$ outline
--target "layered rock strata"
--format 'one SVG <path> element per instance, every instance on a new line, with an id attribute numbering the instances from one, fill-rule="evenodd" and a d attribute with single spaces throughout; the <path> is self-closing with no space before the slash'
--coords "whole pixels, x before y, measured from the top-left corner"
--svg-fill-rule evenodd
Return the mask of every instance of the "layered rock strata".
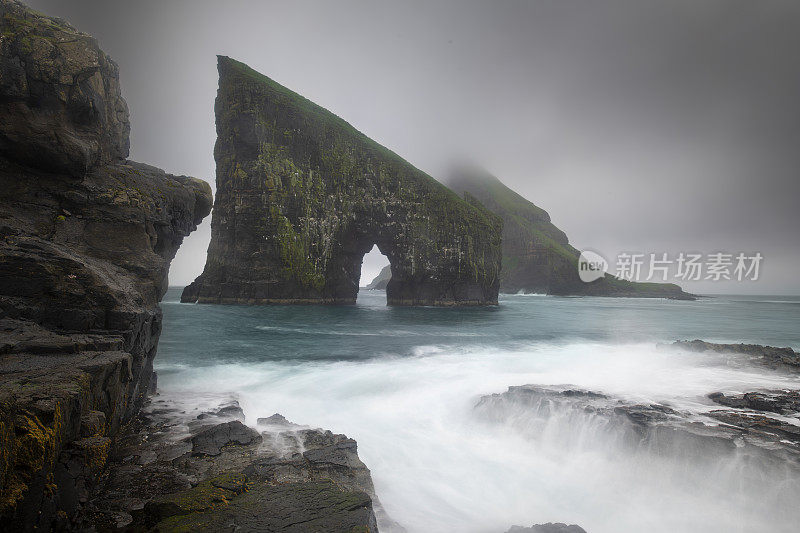
<path id="1" fill-rule="evenodd" d="M 243 414 L 235 403 L 214 411 L 199 414 L 163 397 L 154 397 L 144 410 L 143 416 L 127 429 L 113 458 L 108 475 L 84 516 L 85 524 L 101 529 L 125 528 L 136 531 L 269 531 L 280 532 L 333 531 L 364 533 L 378 531 L 378 517 L 383 517 L 381 531 L 393 531 L 392 522 L 386 519 L 376 498 L 369 470 L 358 457 L 356 442 L 346 436 L 295 424 L 278 415 L 260 419 L 258 431 L 241 423 Z"/>
<path id="2" fill-rule="evenodd" d="M 153 167 L 128 161 L 128 109 L 120 94 L 117 66 L 90 36 L 78 31 L 64 21 L 41 15 L 12 0 L 0 0 L 0 530 L 19 531 L 65 528 L 90 491 L 108 456 L 112 438 L 137 412 L 146 397 L 161 326 L 160 299 L 166 290 L 169 264 L 183 240 L 210 211 L 212 199 L 209 184 L 193 178 L 171 175 Z"/>
<path id="3" fill-rule="evenodd" d="M 559 412 L 573 414 L 579 419 L 575 422 L 589 427 L 593 421 L 604 420 L 603 427 L 631 449 L 648 449 L 662 454 L 686 457 L 696 454 L 702 460 L 710 454 L 717 457 L 736 454 L 758 464 L 768 464 L 786 466 L 800 472 L 800 407 L 797 390 L 754 391 L 741 395 L 728 395 L 719 392 L 709 393 L 708 398 L 726 409 L 712 409 L 702 413 L 679 411 L 666 404 L 635 404 L 603 393 L 565 386 L 524 385 L 509 387 L 505 393 L 483 396 L 476 406 L 477 413 L 493 421 L 505 421 L 518 417 L 521 409 L 533 418 L 545 419 Z M 795 423 L 787 422 L 786 417 L 793 418 Z"/>

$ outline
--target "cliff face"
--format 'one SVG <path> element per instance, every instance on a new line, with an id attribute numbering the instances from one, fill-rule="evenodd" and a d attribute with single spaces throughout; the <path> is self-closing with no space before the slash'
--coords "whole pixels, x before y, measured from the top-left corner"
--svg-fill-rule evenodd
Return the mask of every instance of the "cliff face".
<path id="1" fill-rule="evenodd" d="M 1 105 L 3 120 L 0 124 L 0 150 L 6 157 L 44 169 L 80 176 L 95 165 L 126 158 L 129 152 L 129 121 L 127 105 L 120 95 L 117 65 L 100 50 L 95 39 L 76 30 L 61 20 L 40 16 L 16 2 L 5 0 L 0 4 L 0 22 L 2 26 L 0 80 Z"/>
<path id="2" fill-rule="evenodd" d="M 500 265 L 500 221 L 490 213 L 464 200 L 387 149 L 375 143 L 336 116 L 237 61 L 220 56 L 218 64 L 220 78 L 215 110 L 218 136 L 215 151 L 217 166 L 217 191 L 212 220 L 212 238 L 203 274 L 183 292 L 182 300 L 206 303 L 355 303 L 363 255 L 375 245 L 391 260 L 393 275 L 386 292 L 389 305 L 445 305 L 496 304 Z"/>
<path id="3" fill-rule="evenodd" d="M 124 160 L 128 152 L 128 113 L 120 94 L 116 65 L 99 48 L 95 40 L 59 20 L 40 15 L 13 1 L 0 0 L 0 332 L 0 530 L 44 530 L 65 526 L 90 489 L 108 454 L 111 437 L 137 412 L 147 392 L 161 326 L 160 300 L 166 289 L 169 264 L 182 241 L 209 212 L 212 200 L 209 184 L 193 178 L 169 175 L 156 168 Z"/>
<path id="4" fill-rule="evenodd" d="M 692 295 L 684 292 L 678 285 L 665 283 L 637 283 L 619 279 L 610 275 L 590 283 L 584 283 L 579 278 L 577 264 L 580 252 L 569 244 L 566 234 L 551 223 L 548 213 L 519 195 L 483 169 L 472 167 L 463 167 L 453 172 L 449 184 L 453 190 L 472 195 L 503 220 L 502 246 L 503 266 L 500 278 L 500 290 L 505 293 L 527 292 L 566 295 L 620 296 L 629 297 L 658 297 L 682 299 L 694 299 Z"/>

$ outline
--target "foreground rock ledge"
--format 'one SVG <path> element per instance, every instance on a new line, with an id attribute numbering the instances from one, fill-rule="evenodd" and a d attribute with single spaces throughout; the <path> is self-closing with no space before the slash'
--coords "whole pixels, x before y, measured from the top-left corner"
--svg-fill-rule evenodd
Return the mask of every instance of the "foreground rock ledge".
<path id="1" fill-rule="evenodd" d="M 369 470 L 358 457 L 356 442 L 346 436 L 294 424 L 279 415 L 261 419 L 258 431 L 242 424 L 243 415 L 235 403 L 211 413 L 196 414 L 163 397 L 153 397 L 143 411 L 143 415 L 126 429 L 113 456 L 108 474 L 81 518 L 83 526 L 104 530 L 123 528 L 134 531 L 270 531 L 293 532 L 317 531 L 375 533 L 381 517 L 381 531 L 403 531 L 384 516 L 376 497 Z"/>
<path id="2" fill-rule="evenodd" d="M 212 221 L 212 237 L 203 274 L 182 292 L 182 302 L 266 304 L 302 303 L 355 304 L 363 255 L 375 245 L 391 261 L 392 277 L 386 288 L 389 305 L 484 305 L 497 303 L 501 256 L 500 243 L 501 221 L 471 197 L 461 198 L 389 150 L 377 144 L 338 117 L 239 62 L 226 57 L 218 57 L 219 89 L 215 105 L 217 134 L 215 153 L 217 168 L 217 192 Z"/>
<path id="3" fill-rule="evenodd" d="M 168 267 L 182 241 L 210 211 L 212 199 L 209 184 L 191 177 L 168 175 L 160 169 L 128 161 L 128 110 L 120 94 L 117 65 L 101 51 L 94 39 L 62 21 L 33 12 L 17 2 L 0 0 L 0 531 L 67 529 L 105 464 L 114 435 L 137 413 L 147 393 L 162 320 L 158 302 L 166 291 Z"/>

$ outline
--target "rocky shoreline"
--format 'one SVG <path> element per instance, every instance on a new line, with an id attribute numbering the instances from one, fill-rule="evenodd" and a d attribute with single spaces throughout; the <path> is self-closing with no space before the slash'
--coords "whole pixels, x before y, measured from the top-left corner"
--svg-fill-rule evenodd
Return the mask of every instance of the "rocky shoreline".
<path id="1" fill-rule="evenodd" d="M 722 393 L 709 393 L 708 398 L 726 409 L 714 409 L 702 414 L 677 410 L 666 404 L 636 404 L 599 392 L 566 386 L 523 385 L 510 387 L 506 392 L 482 397 L 476 406 L 476 411 L 496 421 L 511 418 L 520 406 L 534 415 L 546 416 L 554 410 L 563 410 L 593 419 L 601 419 L 610 423 L 609 428 L 633 449 L 642 446 L 667 454 L 705 453 L 710 450 L 717 454 L 748 454 L 753 460 L 790 464 L 800 470 L 800 425 L 787 422 L 774 415 L 779 407 L 780 414 L 800 420 L 800 405 L 797 401 L 798 391 L 785 390 L 752 392 L 736 396 L 727 396 Z M 743 398 L 760 398 L 762 401 L 749 401 Z"/>
<path id="2" fill-rule="evenodd" d="M 174 399 L 158 395 L 149 400 L 138 419 L 121 434 L 105 475 L 81 517 L 81 526 L 89 526 L 99 530 L 154 531 L 312 531 L 375 532 L 380 522 L 382 531 L 403 531 L 384 514 L 376 497 L 369 470 L 358 457 L 356 442 L 343 435 L 292 423 L 278 414 L 258 419 L 257 430 L 243 424 L 244 414 L 235 401 L 229 400 L 206 410 L 184 405 Z"/>
<path id="3" fill-rule="evenodd" d="M 747 363 L 752 363 L 772 369 L 785 370 L 792 372 L 800 371 L 800 355 L 789 347 L 778 347 L 739 343 L 735 344 L 728 344 L 712 343 L 696 339 L 691 341 L 677 341 L 669 345 L 658 345 L 662 349 L 674 349 L 700 353 L 714 353 L 744 356 Z"/>
<path id="4" fill-rule="evenodd" d="M 93 39 L 60 19 L 44 16 L 13 0 L 0 0 L 0 437 L 0 531 L 286 531 L 403 532 L 403 528 L 388 517 L 377 498 L 369 469 L 359 458 L 355 441 L 347 436 L 293 423 L 278 414 L 263 417 L 251 428 L 235 399 L 192 405 L 156 392 L 153 365 L 163 321 L 159 303 L 167 288 L 169 266 L 183 240 L 211 211 L 213 198 L 208 183 L 129 160 L 129 111 L 120 91 L 118 68 Z M 398 278 L 385 283 L 390 304 L 495 305 L 500 281 L 500 220 L 469 195 L 463 200 L 332 115 L 237 62 L 221 56 L 217 160 L 221 184 L 232 188 L 217 203 L 212 254 L 203 275 L 186 289 L 183 300 L 213 303 L 353 303 L 357 289 L 357 264 L 374 243 L 388 252 Z M 522 409 L 534 413 L 555 407 L 610 422 L 635 447 L 644 443 L 673 452 L 688 443 L 723 454 L 743 454 L 753 461 L 800 468 L 800 390 L 708 391 L 709 410 L 691 414 L 664 404 L 638 404 L 602 392 L 567 386 L 527 385 L 483 397 L 474 410 L 495 420 Z M 791 348 L 715 344 L 697 340 L 676 342 L 670 349 L 730 354 L 742 364 L 757 364 L 772 370 L 798 372 L 800 359 Z M 580 533 L 580 526 L 552 523 L 512 528 L 514 532 Z M 318 169 L 333 175 L 345 168 L 354 177 L 338 190 L 324 191 Z M 220 103 L 233 101 L 246 91 L 252 113 L 227 113 Z M 648 288 L 654 295 L 691 298 L 676 287 Z M 335 197 L 339 212 L 357 213 L 359 217 L 342 221 L 326 201 Z M 571 280 L 547 279 L 550 293 L 569 286 Z M 355 237 L 332 252 L 332 238 L 344 234 Z M 229 247 L 228 232 L 239 229 L 246 239 Z M 567 247 L 566 238 L 548 225 L 547 235 Z M 570 251 L 558 264 L 575 275 Z M 267 167 L 278 180 L 265 182 L 259 177 Z M 277 105 L 282 124 L 269 126 Z M 305 127 L 313 133 L 305 139 L 296 138 Z M 237 254 L 253 259 L 253 265 L 236 260 Z M 340 278 L 324 278 L 330 271 L 340 271 Z"/>

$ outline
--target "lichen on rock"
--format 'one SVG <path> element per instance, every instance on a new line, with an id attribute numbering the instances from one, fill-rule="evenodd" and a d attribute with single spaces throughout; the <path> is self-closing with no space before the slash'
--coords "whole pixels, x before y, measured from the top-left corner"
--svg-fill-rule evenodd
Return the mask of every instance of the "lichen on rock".
<path id="1" fill-rule="evenodd" d="M 489 212 L 461 198 L 389 150 L 371 140 L 338 117 L 235 60 L 218 57 L 219 87 L 215 108 L 218 137 L 215 148 L 217 167 L 217 193 L 212 220 L 212 238 L 204 271 L 183 293 L 182 301 L 208 303 L 355 303 L 363 255 L 375 245 L 391 262 L 393 277 L 386 290 L 389 305 L 460 305 L 496 303 L 500 266 L 500 220 Z"/>

